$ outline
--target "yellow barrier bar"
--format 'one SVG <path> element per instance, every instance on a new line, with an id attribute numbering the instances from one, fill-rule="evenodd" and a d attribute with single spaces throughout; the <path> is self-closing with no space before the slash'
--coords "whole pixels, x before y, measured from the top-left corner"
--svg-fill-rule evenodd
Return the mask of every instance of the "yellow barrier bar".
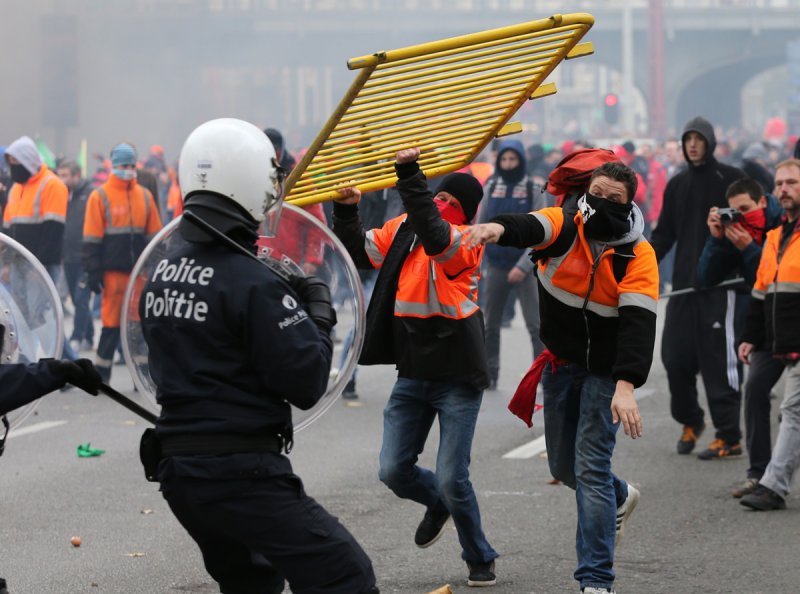
<path id="1" fill-rule="evenodd" d="M 352 179 L 339 183 L 334 187 L 326 188 L 316 192 L 311 192 L 286 200 L 292 204 L 302 206 L 335 199 L 341 196 L 336 188 L 344 188 L 350 186 L 356 186 L 364 193 L 385 188 L 394 185 L 397 177 L 392 168 L 392 173 L 376 177 L 364 182 L 360 182 L 356 179 Z M 452 166 L 458 165 L 468 153 L 460 153 L 447 160 L 437 162 L 436 166 L 425 170 L 426 175 L 431 178 L 450 172 Z"/>
<path id="2" fill-rule="evenodd" d="M 521 24 L 483 32 L 465 35 L 390 51 L 380 52 L 376 54 L 354 58 L 348 61 L 348 68 L 353 69 L 374 66 L 384 62 L 392 62 L 448 50 L 495 40 L 504 36 L 513 36 L 539 32 L 555 26 L 566 26 L 574 24 L 594 24 L 594 19 L 591 15 L 578 13 L 564 17 L 558 13 L 548 18 Z"/>
<path id="3" fill-rule="evenodd" d="M 332 158 L 329 160 L 324 160 L 317 164 L 312 164 L 307 170 L 311 176 L 324 168 L 340 168 L 358 165 L 372 161 L 374 154 L 383 152 L 375 150 L 366 156 L 354 157 L 345 156 Z M 448 138 L 450 133 L 455 133 L 475 128 L 469 124 L 462 125 L 453 125 L 447 127 L 449 133 L 439 135 L 438 138 Z M 396 142 L 390 143 L 394 146 L 398 147 L 413 146 L 418 142 L 416 133 L 413 137 L 407 137 L 404 143 L 402 137 L 398 137 Z M 434 128 L 422 128 L 420 131 L 420 136 L 427 132 L 438 132 L 442 127 L 436 127 Z"/>
<path id="4" fill-rule="evenodd" d="M 396 146 L 374 153 L 378 162 L 369 162 L 343 167 L 330 168 L 301 181 L 295 187 L 298 194 L 308 191 L 310 187 L 323 188 L 331 185 L 330 180 L 336 180 L 344 178 L 357 178 L 367 173 L 385 168 L 392 169 L 387 163 L 393 163 L 397 150 L 419 145 L 415 143 L 405 145 Z M 424 164 L 434 158 L 443 158 L 436 153 L 446 150 L 451 151 L 468 144 L 483 137 L 483 132 L 462 131 L 457 133 L 453 133 L 427 145 L 425 151 L 420 158 L 420 163 Z"/>
<path id="5" fill-rule="evenodd" d="M 565 59 L 569 60 L 594 54 L 594 47 L 591 42 L 587 42 L 576 45 L 565 57 Z"/>
<path id="6" fill-rule="evenodd" d="M 448 61 L 456 64 L 450 63 L 432 68 L 428 65 L 408 68 L 402 73 L 390 71 L 383 71 L 392 74 L 379 78 L 373 77 L 363 88 L 371 88 L 393 82 L 404 80 L 408 77 L 423 72 L 427 75 L 442 73 L 447 73 L 452 76 L 456 76 L 466 71 L 467 68 L 485 65 L 497 65 L 502 57 L 502 64 L 512 64 L 511 59 L 520 60 L 517 63 L 555 57 L 566 43 L 552 44 L 546 49 L 542 48 L 536 52 L 532 52 L 527 49 L 516 51 L 508 51 L 500 55 L 490 51 L 487 56 L 476 57 L 471 55 L 466 59 L 458 60 L 458 56 Z"/>
<path id="7" fill-rule="evenodd" d="M 530 98 L 532 99 L 537 99 L 543 97 L 552 95 L 557 93 L 557 88 L 555 83 L 548 83 L 539 86 L 533 93 Z"/>
<path id="8" fill-rule="evenodd" d="M 381 87 L 365 90 L 360 93 L 360 97 L 367 97 L 379 94 L 387 93 L 392 91 L 406 89 L 417 83 L 410 81 L 388 85 L 385 87 Z M 502 67 L 502 71 L 492 74 L 495 76 L 508 75 L 527 72 L 531 69 L 531 65 L 525 64 L 524 66 L 513 68 L 508 68 Z M 445 88 L 452 84 L 452 80 L 443 83 L 431 84 L 426 84 L 423 90 L 429 90 Z M 458 78 L 457 81 L 470 82 L 474 82 L 483 78 L 480 74 L 475 76 L 467 76 Z M 437 77 L 432 80 L 444 80 L 449 77 Z M 493 77 L 484 77 L 490 79 Z"/>
<path id="9" fill-rule="evenodd" d="M 520 131 L 521 124 L 509 121 L 524 103 L 556 92 L 555 84 L 543 82 L 565 58 L 588 55 L 593 49 L 590 43 L 579 43 L 595 21 L 591 15 L 579 13 L 559 16 L 390 51 L 384 51 L 350 60 L 347 66 L 362 69 L 335 111 L 287 181 L 288 200 L 296 204 L 310 204 L 340 196 L 336 189 L 353 183 L 364 192 L 394 184 L 393 155 L 400 148 L 419 146 L 422 151 L 420 165 L 428 176 L 440 175 L 463 167 L 495 137 Z"/>
<path id="10" fill-rule="evenodd" d="M 341 149 L 337 148 L 324 149 L 319 152 L 320 157 L 331 155 L 341 150 L 365 148 L 369 148 L 373 150 L 382 148 L 393 143 L 397 140 L 409 138 L 407 131 L 402 127 L 399 131 L 388 134 L 381 133 L 377 139 L 365 139 L 352 141 L 352 145 L 343 145 Z M 451 122 L 457 122 L 460 124 L 471 122 L 479 122 L 487 120 L 486 115 L 492 113 L 498 112 L 503 109 L 503 105 L 498 105 L 492 108 L 485 108 L 468 116 L 453 118 L 443 116 L 431 119 L 425 118 L 429 128 L 433 123 L 442 123 L 446 125 Z M 415 134 L 415 138 L 419 140 L 432 137 L 429 132 L 423 135 Z M 431 132 L 435 135 L 438 131 L 438 127 Z M 460 113 L 455 111 L 451 113 Z"/>
<path id="11" fill-rule="evenodd" d="M 497 56 L 499 52 L 493 49 L 499 45 L 507 46 L 506 51 L 517 49 L 530 52 L 530 48 L 540 46 L 536 53 L 555 47 L 557 41 L 568 41 L 572 35 L 566 34 L 546 38 L 536 37 L 528 39 L 523 43 L 517 43 L 512 40 L 501 40 L 490 45 L 484 44 L 488 49 L 476 52 L 474 47 L 452 50 L 445 58 L 426 60 L 425 67 L 436 67 L 447 64 L 458 63 L 461 57 L 467 52 L 470 59 L 486 56 Z M 398 67 L 394 62 L 391 69 L 376 69 L 370 80 L 383 80 L 395 74 L 403 73 L 419 69 L 418 65 L 424 58 L 417 58 L 407 66 Z M 563 48 L 563 43 L 557 45 Z"/>
<path id="12" fill-rule="evenodd" d="M 307 151 L 300 161 L 290 173 L 284 184 L 284 191 L 285 195 L 289 195 L 294 185 L 301 176 L 311 161 L 319 148 L 321 148 L 328 136 L 335 128 L 340 118 L 347 110 L 352 102 L 358 95 L 359 91 L 371 74 L 373 69 L 365 68 L 358 75 L 349 88 L 343 99 L 331 115 L 328 120 Z"/>
<path id="13" fill-rule="evenodd" d="M 531 40 L 543 39 L 546 40 L 552 35 L 554 37 L 562 33 L 570 33 L 574 34 L 582 26 L 578 25 L 571 25 L 573 26 L 563 27 L 520 35 L 499 38 L 494 40 L 464 47 L 455 48 L 431 54 L 400 60 L 393 60 L 392 62 L 378 65 L 373 76 L 386 70 L 426 61 L 435 62 L 443 58 L 469 51 L 502 46 L 508 44 L 522 43 Z"/>
<path id="14" fill-rule="evenodd" d="M 451 115 L 458 115 L 457 121 L 461 123 L 484 120 L 486 114 L 499 112 L 505 107 L 501 102 L 481 107 L 477 109 L 461 109 L 456 106 L 449 109 L 428 112 L 424 114 L 412 115 L 392 121 L 390 125 L 380 128 L 380 134 L 376 139 L 382 141 L 388 139 L 408 137 L 408 128 L 404 124 L 414 122 L 424 123 L 425 129 L 437 123 L 449 124 L 454 120 Z M 375 137 L 369 134 L 367 139 L 362 136 L 361 138 L 353 138 L 345 143 L 331 143 L 331 148 L 320 150 L 319 155 L 329 155 L 339 147 L 352 149 L 356 149 L 374 141 Z"/>
<path id="15" fill-rule="evenodd" d="M 502 82 L 481 87 L 481 95 L 476 95 L 473 85 L 462 86 L 457 92 L 446 95 L 452 99 L 473 98 L 479 97 L 487 92 L 507 90 L 519 87 L 520 88 L 527 86 L 526 82 L 513 81 L 502 80 Z M 430 105 L 425 100 L 434 96 L 441 96 L 441 93 L 432 91 L 417 94 L 418 99 L 408 100 L 403 102 L 403 106 L 412 106 L 416 107 Z M 371 104 L 364 104 L 357 106 L 353 106 L 350 111 L 355 113 L 358 109 L 359 112 L 368 111 L 372 114 L 371 105 L 377 105 L 381 107 L 388 107 L 396 105 L 396 98 L 385 99 L 387 100 L 376 101 Z M 354 118 L 348 118 L 348 122 L 354 121 Z M 345 126 L 341 126 L 337 128 L 342 128 Z"/>
<path id="16" fill-rule="evenodd" d="M 522 126 L 521 122 L 508 122 L 498 131 L 496 135 L 498 138 L 522 132 Z"/>
<path id="17" fill-rule="evenodd" d="M 447 68 L 437 69 L 437 74 L 430 74 L 427 70 L 422 77 L 419 72 L 408 73 L 394 79 L 390 84 L 382 85 L 365 85 L 364 89 L 385 91 L 397 88 L 406 88 L 405 82 L 410 81 L 414 84 L 422 86 L 434 82 L 455 79 L 459 80 L 465 76 L 477 73 L 485 74 L 492 71 L 507 72 L 510 66 L 520 65 L 524 64 L 528 66 L 541 65 L 559 53 L 554 51 L 539 55 L 531 56 L 529 55 L 500 63 L 490 60 L 482 60 L 477 65 L 460 69 Z M 494 65 L 486 67 L 490 62 Z"/>
<path id="18" fill-rule="evenodd" d="M 327 180 L 329 176 L 340 176 L 347 171 L 349 176 L 357 173 L 373 171 L 381 169 L 382 163 L 389 158 L 393 158 L 397 150 L 415 145 L 419 143 L 411 143 L 400 145 L 393 143 L 381 148 L 380 153 L 374 153 L 380 162 L 371 164 L 367 162 L 348 166 L 339 166 L 321 170 L 312 177 L 299 181 L 295 186 L 295 190 L 299 192 L 310 186 L 319 186 L 318 176 L 325 175 Z M 448 146 L 455 141 L 473 141 L 483 137 L 485 133 L 467 130 L 449 134 L 447 138 L 439 137 L 437 141 L 427 144 L 428 149 L 437 148 L 443 146 Z M 422 138 L 418 140 L 427 140 Z"/>
<path id="19" fill-rule="evenodd" d="M 437 103 L 436 107 L 443 109 L 450 107 L 457 106 L 463 111 L 468 111 L 475 108 L 491 104 L 497 104 L 497 97 L 493 96 L 484 99 L 476 100 L 473 93 L 465 93 L 460 93 L 458 98 L 448 100 Z M 382 108 L 370 111 L 372 117 L 390 114 L 392 119 L 410 113 L 415 113 L 415 105 L 410 105 L 405 103 L 402 110 L 394 110 L 390 107 Z M 338 126 L 338 130 L 352 129 L 357 127 L 361 124 L 361 120 L 355 120 L 352 118 L 341 118 L 343 123 Z M 468 95 L 472 100 L 466 103 L 460 99 Z"/>

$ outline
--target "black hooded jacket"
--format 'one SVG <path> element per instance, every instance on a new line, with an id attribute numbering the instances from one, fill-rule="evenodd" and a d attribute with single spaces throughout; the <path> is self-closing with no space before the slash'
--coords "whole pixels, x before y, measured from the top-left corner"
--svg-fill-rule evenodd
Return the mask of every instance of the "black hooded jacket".
<path id="1" fill-rule="evenodd" d="M 699 164 L 691 163 L 683 146 L 688 168 L 676 174 L 668 183 L 664 195 L 663 208 L 650 241 L 660 261 L 674 244 L 676 248 L 672 285 L 675 290 L 696 286 L 696 267 L 709 233 L 707 222 L 708 213 L 711 207 L 727 207 L 726 190 L 732 182 L 744 176 L 743 172 L 736 168 L 718 162 L 713 155 L 716 145 L 716 139 L 712 125 L 702 117 L 696 117 L 686 124 L 682 137 L 683 141 L 689 132 L 698 132 L 707 142 L 705 161 Z"/>

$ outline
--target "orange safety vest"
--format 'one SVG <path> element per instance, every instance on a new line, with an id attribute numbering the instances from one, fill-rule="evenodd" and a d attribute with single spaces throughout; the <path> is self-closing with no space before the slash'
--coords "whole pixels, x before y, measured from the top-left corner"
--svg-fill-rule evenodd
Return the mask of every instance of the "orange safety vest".
<path id="1" fill-rule="evenodd" d="M 10 190 L 6 208 L 3 214 L 3 226 L 8 230 L 8 234 L 26 247 L 45 265 L 58 264 L 61 260 L 63 228 L 66 218 L 69 190 L 63 182 L 42 163 L 41 169 L 24 184 L 15 183 Z M 51 233 L 40 226 L 49 222 L 57 224 L 61 230 Z"/>
<path id="2" fill-rule="evenodd" d="M 451 225 L 451 243 L 443 252 L 429 257 L 421 244 L 415 241 L 401 269 L 395 303 L 394 316 L 426 318 L 438 316 L 454 319 L 463 319 L 478 311 L 477 298 L 478 283 L 480 276 L 480 264 L 483 248 L 469 249 L 461 245 L 461 239 L 468 226 L 464 225 Z M 386 222 L 383 227 L 366 232 L 365 247 L 368 256 L 375 267 L 380 268 L 400 225 L 405 221 L 407 215 L 403 214 Z"/>
<path id="3" fill-rule="evenodd" d="M 87 271 L 100 269 L 107 271 L 130 272 L 137 259 L 148 242 L 162 227 L 159 213 L 152 194 L 135 180 L 125 181 L 111 174 L 107 182 L 90 194 L 87 204 L 84 226 L 84 264 Z"/>
<path id="4" fill-rule="evenodd" d="M 777 354 L 800 353 L 800 227 L 796 223 L 793 233 L 783 241 L 784 225 L 768 231 L 763 247 L 752 295 L 763 308 L 763 319 L 766 341 L 765 347 Z"/>
<path id="5" fill-rule="evenodd" d="M 576 234 L 571 247 L 563 254 L 538 261 L 541 307 L 541 337 L 551 352 L 560 358 L 583 366 L 593 372 L 629 381 L 638 387 L 646 380 L 652 360 L 659 281 L 657 261 L 652 247 L 641 235 L 634 243 L 628 255 L 609 247 L 595 257 L 584 234 L 582 214 L 575 213 Z M 545 248 L 555 242 L 564 227 L 564 210 L 559 207 L 550 207 L 531 213 L 544 226 L 545 236 L 543 242 L 533 247 L 538 249 Z M 618 280 L 614 274 L 613 257 L 630 257 L 623 277 Z M 618 336 L 624 332 L 625 340 L 618 340 Z"/>

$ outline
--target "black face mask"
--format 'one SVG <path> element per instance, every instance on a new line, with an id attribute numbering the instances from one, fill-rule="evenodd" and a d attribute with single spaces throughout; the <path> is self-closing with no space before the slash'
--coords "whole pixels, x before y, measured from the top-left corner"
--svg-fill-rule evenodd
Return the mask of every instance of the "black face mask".
<path id="1" fill-rule="evenodd" d="M 32 176 L 32 175 L 23 165 L 19 164 L 9 164 L 10 171 L 10 175 L 12 179 L 15 183 L 23 184 L 27 182 Z"/>
<path id="2" fill-rule="evenodd" d="M 631 228 L 629 217 L 632 209 L 632 204 L 620 204 L 591 194 L 587 192 L 585 198 L 588 206 L 594 211 L 584 223 L 584 233 L 586 237 L 602 241 L 607 241 L 624 236 Z"/>

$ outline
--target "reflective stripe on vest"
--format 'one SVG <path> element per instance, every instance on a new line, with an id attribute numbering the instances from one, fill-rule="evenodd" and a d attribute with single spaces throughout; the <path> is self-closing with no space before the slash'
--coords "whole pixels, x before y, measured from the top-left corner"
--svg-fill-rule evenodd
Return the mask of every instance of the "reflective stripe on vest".
<path id="1" fill-rule="evenodd" d="M 434 261 L 432 259 L 429 263 L 428 288 L 427 293 L 428 297 L 426 302 L 416 302 L 396 300 L 394 311 L 396 315 L 405 316 L 429 317 L 435 315 L 440 315 L 451 318 L 463 318 L 467 317 L 479 309 L 477 305 L 473 300 L 466 298 L 460 303 L 456 305 L 444 305 L 439 301 L 436 285 L 436 274 Z M 470 281 L 470 294 L 474 295 L 477 285 L 479 270 L 476 268 Z"/>
<path id="2" fill-rule="evenodd" d="M 54 180 L 56 176 L 48 172 L 39 184 L 34 200 L 32 211 L 30 216 L 12 216 L 6 225 L 21 224 L 33 224 L 48 221 L 65 222 L 65 216 L 55 213 L 49 213 L 43 214 L 41 211 L 41 196 L 45 187 L 49 182 Z M 20 203 L 22 196 L 22 185 L 20 185 Z"/>
<path id="3" fill-rule="evenodd" d="M 794 282 L 778 281 L 780 282 L 770 283 L 767 287 L 765 293 L 800 293 L 800 282 Z"/>
<path id="4" fill-rule="evenodd" d="M 145 203 L 145 215 L 144 224 L 141 226 L 128 225 L 130 226 L 113 226 L 111 223 L 112 219 L 110 202 L 107 195 L 102 187 L 96 188 L 103 202 L 105 210 L 107 225 L 105 231 L 105 235 L 121 235 L 135 233 L 144 234 L 149 217 L 150 203 L 145 189 L 141 186 L 137 186 L 142 192 Z M 133 213 L 131 208 L 129 211 L 130 218 L 130 222 L 133 223 Z"/>

